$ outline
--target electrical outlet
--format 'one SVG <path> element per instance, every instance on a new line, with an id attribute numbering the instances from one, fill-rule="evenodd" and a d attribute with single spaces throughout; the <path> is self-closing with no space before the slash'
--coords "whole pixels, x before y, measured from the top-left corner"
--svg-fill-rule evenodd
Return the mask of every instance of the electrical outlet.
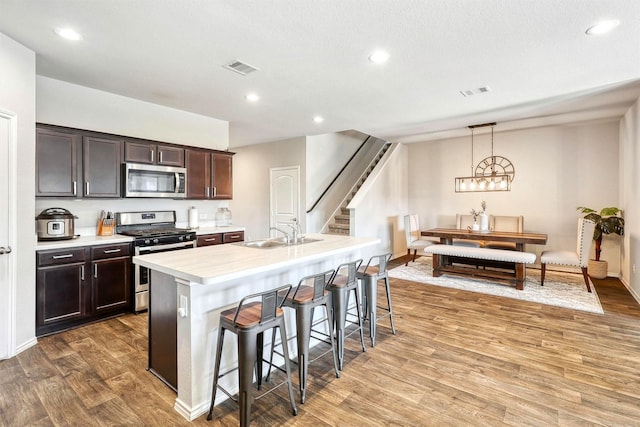
<path id="1" fill-rule="evenodd" d="M 199 215 L 199 219 L 206 220 L 207 218 L 207 214 L 205 213 L 200 213 Z"/>

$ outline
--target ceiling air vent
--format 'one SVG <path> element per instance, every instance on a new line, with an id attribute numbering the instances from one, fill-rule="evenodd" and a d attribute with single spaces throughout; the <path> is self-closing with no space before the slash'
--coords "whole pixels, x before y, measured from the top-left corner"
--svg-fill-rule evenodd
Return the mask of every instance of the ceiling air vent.
<path id="1" fill-rule="evenodd" d="M 491 88 L 488 86 L 484 86 L 476 89 L 472 89 L 464 90 L 460 91 L 461 95 L 465 97 L 471 96 L 477 94 L 481 94 L 486 93 L 491 91 Z"/>
<path id="2" fill-rule="evenodd" d="M 238 60 L 235 60 L 230 63 L 223 66 L 225 68 L 240 74 L 243 75 L 247 75 L 255 71 L 258 71 L 259 69 L 250 65 L 245 63 Z"/>

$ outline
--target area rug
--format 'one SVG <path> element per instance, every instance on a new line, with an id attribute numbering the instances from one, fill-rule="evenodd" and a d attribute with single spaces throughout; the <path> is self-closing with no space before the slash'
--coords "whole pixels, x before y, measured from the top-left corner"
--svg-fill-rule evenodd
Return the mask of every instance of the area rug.
<path id="1" fill-rule="evenodd" d="M 588 293 L 581 274 L 547 271 L 544 286 L 540 286 L 540 271 L 536 269 L 527 269 L 527 276 L 523 290 L 516 290 L 514 286 L 510 286 L 506 283 L 499 283 L 477 278 L 467 278 L 444 274 L 436 279 L 432 275 L 432 266 L 430 257 L 420 257 L 414 262 L 409 262 L 408 266 L 403 265 L 390 270 L 389 277 L 422 283 L 517 299 L 600 314 L 604 314 L 603 310 L 593 284 L 591 284 L 592 292 Z"/>

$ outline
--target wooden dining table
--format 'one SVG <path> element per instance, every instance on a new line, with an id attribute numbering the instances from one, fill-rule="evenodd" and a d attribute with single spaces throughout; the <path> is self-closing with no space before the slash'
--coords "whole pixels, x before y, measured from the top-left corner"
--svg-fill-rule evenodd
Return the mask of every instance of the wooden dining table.
<path id="1" fill-rule="evenodd" d="M 452 244 L 454 239 L 461 239 L 481 241 L 502 242 L 506 242 L 515 243 L 517 251 L 525 251 L 525 244 L 539 244 L 544 245 L 547 241 L 547 234 L 540 233 L 495 231 L 485 231 L 450 228 L 435 228 L 421 231 L 421 236 L 438 237 L 441 244 Z"/>
<path id="2" fill-rule="evenodd" d="M 475 277 L 481 277 L 507 281 L 516 285 L 516 289 L 520 290 L 524 289 L 524 283 L 526 276 L 526 268 L 523 262 L 507 260 L 511 258 L 518 259 L 523 258 L 515 255 L 516 251 L 525 252 L 526 244 L 547 244 L 547 235 L 542 233 L 490 231 L 484 231 L 463 229 L 436 228 L 422 231 L 421 236 L 438 237 L 442 245 L 453 245 L 455 240 L 472 240 L 481 242 L 481 248 L 469 248 L 469 251 L 478 251 L 474 256 L 466 256 L 464 249 L 458 257 L 447 250 L 439 254 L 433 252 L 433 276 L 437 277 L 442 274 L 451 274 Z M 498 242 L 515 244 L 515 251 L 507 249 L 482 249 L 483 242 Z M 488 258 L 483 255 L 496 256 L 495 251 L 504 252 L 496 259 Z M 509 251 L 515 256 L 508 256 Z M 477 256 L 486 251 L 482 256 Z"/>

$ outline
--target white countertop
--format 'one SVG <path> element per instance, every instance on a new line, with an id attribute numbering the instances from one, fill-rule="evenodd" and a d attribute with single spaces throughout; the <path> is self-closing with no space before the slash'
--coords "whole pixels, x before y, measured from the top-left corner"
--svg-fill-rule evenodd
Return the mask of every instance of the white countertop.
<path id="1" fill-rule="evenodd" d="M 37 241 L 36 250 L 62 249 L 86 246 L 125 243 L 132 242 L 135 238 L 128 236 L 116 234 L 111 236 L 81 235 L 73 239 L 46 241 Z M 245 227 L 233 226 L 220 227 L 208 226 L 195 229 L 196 235 L 200 235 L 221 233 L 245 231 Z"/>
<path id="2" fill-rule="evenodd" d="M 85 246 L 108 244 L 128 243 L 133 241 L 133 237 L 116 234 L 112 236 L 81 236 L 73 239 L 52 241 L 38 241 L 37 243 L 36 250 L 61 249 Z"/>
<path id="3" fill-rule="evenodd" d="M 213 284 L 304 262 L 311 261 L 335 254 L 375 245 L 379 243 L 381 239 L 373 238 L 343 236 L 324 234 L 310 234 L 306 236 L 320 241 L 276 248 L 263 249 L 247 247 L 235 243 L 229 244 L 208 246 L 190 249 L 137 256 L 133 257 L 133 263 L 194 283 L 205 284 Z"/>
<path id="4" fill-rule="evenodd" d="M 236 232 L 245 231 L 245 227 L 233 226 L 215 227 L 217 226 L 206 226 L 204 227 L 199 227 L 193 231 L 196 231 L 196 235 L 213 234 L 221 233 Z"/>

